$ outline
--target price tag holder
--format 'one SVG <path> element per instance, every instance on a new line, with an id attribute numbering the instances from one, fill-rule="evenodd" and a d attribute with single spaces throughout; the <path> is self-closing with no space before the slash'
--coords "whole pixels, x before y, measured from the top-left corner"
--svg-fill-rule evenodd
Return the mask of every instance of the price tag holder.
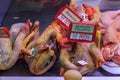
<path id="1" fill-rule="evenodd" d="M 5 27 L 0 27 L 0 38 L 10 38 L 10 34 L 9 30 Z"/>
<path id="2" fill-rule="evenodd" d="M 95 41 L 96 31 L 96 26 L 90 24 L 82 23 L 78 22 L 78 23 L 73 22 L 73 24 L 72 22 L 69 29 L 68 38 L 69 40 L 75 42 L 91 42 Z"/>
<path id="3" fill-rule="evenodd" d="M 82 22 L 82 18 L 80 18 L 71 8 L 70 9 L 68 5 L 66 5 L 60 9 L 55 17 L 58 22 L 64 27 L 68 30 L 69 30 L 69 25 L 70 27 L 71 22 Z"/>

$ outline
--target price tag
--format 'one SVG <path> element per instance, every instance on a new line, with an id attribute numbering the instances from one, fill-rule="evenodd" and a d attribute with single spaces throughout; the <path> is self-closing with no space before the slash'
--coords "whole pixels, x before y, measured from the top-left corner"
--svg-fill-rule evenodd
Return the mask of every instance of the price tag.
<path id="1" fill-rule="evenodd" d="M 5 27 L 0 27 L 0 38 L 9 38 L 10 36 L 10 34 L 9 30 Z"/>
<path id="2" fill-rule="evenodd" d="M 82 23 L 77 22 L 79 23 L 77 23 L 73 22 L 75 23 L 71 23 L 69 30 L 68 38 L 70 41 L 77 42 L 91 42 L 95 41 L 96 27 L 93 25 Z"/>
<path id="3" fill-rule="evenodd" d="M 55 17 L 58 22 L 67 29 L 69 29 L 69 27 L 72 21 L 73 22 L 81 22 L 82 21 L 82 17 L 81 19 L 71 8 L 70 9 L 68 5 L 66 5 L 60 9 Z"/>

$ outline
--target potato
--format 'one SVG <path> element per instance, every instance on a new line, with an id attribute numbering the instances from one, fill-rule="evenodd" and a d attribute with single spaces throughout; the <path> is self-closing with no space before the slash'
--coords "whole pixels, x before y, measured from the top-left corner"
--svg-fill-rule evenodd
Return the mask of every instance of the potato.
<path id="1" fill-rule="evenodd" d="M 82 76 L 81 73 L 75 70 L 69 70 L 65 72 L 63 76 L 64 76 L 64 80 L 82 80 Z"/>

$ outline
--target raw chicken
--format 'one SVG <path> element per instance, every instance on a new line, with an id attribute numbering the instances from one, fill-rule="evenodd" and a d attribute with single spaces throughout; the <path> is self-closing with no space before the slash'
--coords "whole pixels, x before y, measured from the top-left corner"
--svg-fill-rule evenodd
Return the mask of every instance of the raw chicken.
<path id="1" fill-rule="evenodd" d="M 10 36 L 11 40 L 11 43 L 14 44 L 13 42 L 15 42 L 16 38 L 18 35 L 18 34 L 23 26 L 24 25 L 26 24 L 24 23 L 16 23 L 12 25 L 10 29 L 10 33 L 11 37 Z"/>
<path id="2" fill-rule="evenodd" d="M 49 25 L 43 33 L 36 38 L 38 39 L 35 39 L 29 43 L 28 44 L 23 50 L 22 48 L 22 52 L 29 54 L 33 54 L 30 56 L 25 56 L 25 59 L 29 65 L 29 68 L 32 73 L 36 75 L 40 75 L 43 74 L 51 68 L 54 64 L 56 60 L 55 49 L 56 51 L 56 38 L 59 33 L 59 29 L 61 29 L 57 22 L 54 22 L 50 25 Z M 28 40 L 27 39 L 30 40 L 27 38 L 31 38 L 28 36 L 31 36 L 31 34 L 29 35 L 24 39 Z M 37 25 L 38 27 L 40 26 L 38 25 Z M 34 32 L 33 30 L 32 32 Z M 30 41 L 28 41 L 26 41 L 28 42 Z M 31 51 L 32 50 L 34 51 Z"/>
<path id="3" fill-rule="evenodd" d="M 91 72 L 95 69 L 95 65 L 91 56 L 89 52 L 89 50 L 87 46 L 86 45 L 88 44 L 84 45 L 86 44 L 81 44 L 77 43 L 76 50 L 74 56 L 74 61 L 76 62 L 74 62 L 77 66 L 78 64 L 79 70 L 78 71 L 83 75 L 87 73 Z M 86 62 L 88 63 L 84 65 L 82 65 L 77 62 L 82 60 Z"/>
<path id="4" fill-rule="evenodd" d="M 73 46 L 73 51 L 72 49 L 68 49 L 68 47 L 66 48 L 61 48 L 60 52 L 61 54 L 59 59 L 62 66 L 65 70 L 76 70 L 78 71 L 83 75 L 87 73 L 91 72 L 95 69 L 101 66 L 104 62 L 104 60 L 101 52 L 100 49 L 97 48 L 95 44 L 96 43 L 78 43 Z M 62 72 L 59 74 L 62 75 Z"/>
<path id="5" fill-rule="evenodd" d="M 72 70 L 76 70 L 78 71 L 83 75 L 87 73 L 91 72 L 95 69 L 101 67 L 101 66 L 104 62 L 104 59 L 101 52 L 99 48 L 97 48 L 95 42 L 87 43 L 82 43 L 72 42 L 65 38 L 63 39 L 62 39 L 58 42 L 60 42 L 61 49 L 60 50 L 60 58 L 59 58 L 62 68 L 61 66 L 61 70 L 60 75 L 63 75 L 64 73 L 64 71 L 74 69 Z M 99 20 L 100 18 L 100 14 L 99 7 L 93 8 L 89 6 L 86 5 L 86 4 L 82 7 L 80 6 L 78 6 L 75 10 L 76 13 L 82 18 L 82 13 L 83 14 L 85 14 L 87 16 L 83 16 L 84 17 L 88 16 L 87 15 L 85 12 L 84 8 L 83 10 L 83 7 L 86 8 L 90 7 L 89 8 L 91 9 L 89 10 L 94 9 L 95 11 L 96 12 L 92 12 L 91 10 L 90 14 L 89 12 L 90 11 L 86 11 L 87 13 L 89 13 L 89 16 L 88 19 L 90 19 L 84 22 L 87 24 L 97 25 L 97 29 L 98 27 Z M 89 9 L 86 9 L 87 10 Z"/>
<path id="6" fill-rule="evenodd" d="M 101 29 L 102 33 L 106 33 L 105 32 L 109 26 L 113 25 L 112 24 L 115 20 L 120 14 L 120 10 L 116 10 L 118 11 L 111 11 L 101 12 L 100 22 L 101 24 Z"/>
<path id="7" fill-rule="evenodd" d="M 114 22 L 111 26 L 110 25 L 108 29 L 107 27 L 106 33 L 105 31 L 103 42 L 104 46 L 114 44 L 118 44 L 119 42 L 119 40 L 117 35 L 116 24 Z"/>
<path id="8" fill-rule="evenodd" d="M 12 67 L 15 63 L 19 57 L 19 53 L 21 53 L 21 47 L 23 39 L 27 36 L 25 35 L 28 35 L 29 31 L 29 26 L 30 25 L 26 24 L 21 27 L 23 28 L 19 28 L 17 32 L 19 32 L 16 37 L 16 39 L 13 46 L 14 46 L 12 49 L 12 43 L 10 39 L 8 38 L 0 38 L 0 70 L 6 70 Z M 15 30 L 10 30 L 13 31 Z M 13 29 L 15 29 L 14 27 Z"/>
<path id="9" fill-rule="evenodd" d="M 119 44 L 109 45 L 105 47 L 102 48 L 102 53 L 105 60 L 110 61 L 112 60 L 114 62 L 118 65 L 120 65 L 120 42 Z"/>

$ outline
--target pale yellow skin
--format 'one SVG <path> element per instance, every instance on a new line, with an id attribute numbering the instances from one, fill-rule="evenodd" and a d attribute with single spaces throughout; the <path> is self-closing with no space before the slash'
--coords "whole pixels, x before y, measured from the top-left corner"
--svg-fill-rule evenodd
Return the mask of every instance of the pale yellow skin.
<path id="1" fill-rule="evenodd" d="M 82 76 L 80 72 L 75 70 L 69 70 L 65 72 L 63 78 L 64 76 L 64 80 L 82 80 Z"/>
<path id="2" fill-rule="evenodd" d="M 80 45 L 82 44 L 76 44 L 76 48 L 74 54 L 73 52 L 75 59 L 74 57 L 75 62 L 77 60 L 81 60 L 83 58 L 87 59 L 88 65 L 84 66 L 78 66 L 74 63 L 70 61 L 71 57 L 72 50 L 67 48 L 59 48 L 60 50 L 60 60 L 59 58 L 61 66 L 66 70 L 72 69 L 77 70 L 82 74 L 82 75 L 92 71 L 96 68 L 100 67 L 103 64 L 104 60 L 100 57 L 97 55 L 96 55 L 97 53 L 100 54 L 100 50 L 98 49 L 97 49 L 96 45 L 92 47 L 90 47 L 90 45 L 94 45 L 94 43 L 91 43 L 86 50 L 83 46 Z M 36 75 L 40 75 L 44 73 L 52 66 L 53 66 L 54 63 L 56 59 L 54 52 L 52 56 L 50 52 L 48 51 L 50 50 L 46 50 L 40 51 L 39 50 L 35 52 L 35 56 L 30 59 L 26 57 L 25 58 L 26 61 L 28 62 L 30 71 L 34 74 Z M 57 22 L 53 22 L 52 24 L 48 26 L 44 32 L 36 39 L 31 42 L 28 45 L 23 51 L 24 51 L 28 54 L 31 54 L 29 50 L 32 48 L 37 48 L 39 45 L 39 47 L 43 45 L 49 41 L 51 36 L 52 38 L 58 42 L 61 38 L 66 37 L 67 32 L 63 32 L 65 31 Z M 50 61 L 50 57 L 54 57 L 52 59 L 54 60 Z M 45 58 L 43 59 L 42 60 L 42 55 Z M 48 65 L 49 60 L 50 62 Z M 44 65 L 47 64 L 47 66 Z M 44 67 L 44 68 L 41 67 L 45 66 Z M 71 46 L 72 48 L 72 45 Z M 45 54 L 47 55 L 44 55 Z M 79 56 L 76 56 L 77 55 Z"/>
<path id="3" fill-rule="evenodd" d="M 15 64 L 19 57 L 19 53 L 21 53 L 21 47 L 23 39 L 24 39 L 29 32 L 28 31 L 26 25 L 25 25 L 22 27 L 21 27 L 20 31 L 21 30 L 18 35 L 13 45 L 13 48 L 12 45 L 12 40 L 11 42 L 10 38 L 0 38 L 0 50 L 1 48 L 0 57 L 0 70 L 8 70 L 9 69 Z"/>
<path id="4" fill-rule="evenodd" d="M 76 70 L 78 71 L 83 75 L 88 73 L 91 72 L 97 68 L 99 68 L 104 62 L 103 56 L 102 55 L 100 49 L 97 48 L 95 44 L 95 43 L 90 44 L 89 47 L 85 47 L 87 46 L 85 44 L 77 43 L 75 48 L 74 49 L 75 51 L 74 52 L 71 50 L 66 49 L 68 48 L 61 48 L 60 52 L 61 54 L 59 59 L 61 64 L 64 69 L 60 74 L 61 75 L 65 74 L 64 73 L 63 71 L 70 70 Z M 79 61 L 82 60 L 83 60 L 87 62 L 89 64 L 85 65 L 78 65 L 76 64 L 78 60 Z M 71 60 L 72 58 L 72 62 Z"/>
<path id="5" fill-rule="evenodd" d="M 35 56 L 30 58 L 27 56 L 29 55 L 25 56 L 25 59 L 29 65 L 29 68 L 32 73 L 36 75 L 40 75 L 44 73 L 50 69 L 54 64 L 56 60 L 56 56 L 54 50 L 49 49 L 43 50 L 39 50 L 39 48 L 36 52 L 35 50 Z M 61 28 L 58 24 L 57 22 L 54 22 L 50 25 L 49 25 L 43 33 L 36 38 L 38 39 L 35 39 L 32 41 L 27 45 L 23 45 L 22 52 L 27 54 L 31 54 L 31 52 L 29 50 L 33 48 L 36 49 L 49 42 L 49 41 L 52 36 L 54 41 L 55 41 L 60 38 L 59 35 L 60 37 L 59 28 Z M 25 41 L 22 42 L 28 43 L 28 40 L 33 36 L 35 32 L 33 31 L 31 34 L 26 37 Z M 57 36 L 58 34 L 59 36 Z"/>

